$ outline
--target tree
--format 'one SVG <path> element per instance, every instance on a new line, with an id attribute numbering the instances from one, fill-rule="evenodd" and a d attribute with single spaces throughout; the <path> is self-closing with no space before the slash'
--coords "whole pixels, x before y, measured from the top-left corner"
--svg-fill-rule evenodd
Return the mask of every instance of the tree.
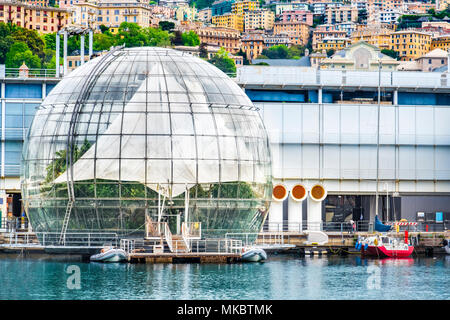
<path id="1" fill-rule="evenodd" d="M 169 31 L 173 29 L 174 29 L 175 25 L 175 23 L 174 22 L 166 21 L 160 21 L 159 24 L 159 28 L 164 31 Z"/>
<path id="2" fill-rule="evenodd" d="M 165 47 L 170 46 L 173 35 L 166 31 L 164 31 L 158 28 L 144 28 L 143 32 L 147 40 L 146 45 L 150 46 L 154 46 Z"/>
<path id="3" fill-rule="evenodd" d="M 264 49 L 262 52 L 262 55 L 266 56 L 270 59 L 287 59 L 289 55 L 289 51 L 287 46 L 283 45 L 275 45 L 277 46 L 273 46 L 268 49 Z"/>
<path id="4" fill-rule="evenodd" d="M 193 31 L 191 29 L 191 31 L 183 33 L 181 36 L 182 38 L 182 42 L 184 46 L 198 46 L 200 43 L 200 39 L 198 35 Z"/>
<path id="5" fill-rule="evenodd" d="M 227 50 L 226 52 L 223 48 L 218 49 L 220 50 L 208 61 L 225 73 L 233 77 L 236 73 L 236 66 L 233 60 L 234 59 L 229 58 L 228 54 Z"/>
<path id="6" fill-rule="evenodd" d="M 148 42 L 146 38 L 139 25 L 135 23 L 122 22 L 119 27 L 117 37 L 117 41 L 119 45 L 123 44 L 127 47 L 135 47 L 144 46 Z"/>
<path id="7" fill-rule="evenodd" d="M 5 63 L 7 68 L 19 68 L 24 62 L 28 68 L 41 68 L 41 63 L 40 58 L 31 51 L 28 47 L 26 43 L 22 42 L 15 42 L 10 48 L 9 52 L 7 54 Z"/>
<path id="8" fill-rule="evenodd" d="M 201 43 L 199 47 L 199 54 L 200 58 L 204 58 L 204 59 L 208 58 L 207 44 L 205 43 Z"/>
<path id="9" fill-rule="evenodd" d="M 397 60 L 399 57 L 399 53 L 396 51 L 388 49 L 383 49 L 382 48 L 381 53 L 391 57 Z"/>
<path id="10" fill-rule="evenodd" d="M 93 40 L 93 50 L 97 51 L 110 50 L 111 47 L 115 45 L 116 40 L 113 35 L 109 33 L 109 31 L 105 33 L 94 33 Z"/>
<path id="11" fill-rule="evenodd" d="M 250 63 L 246 56 L 246 54 L 242 49 L 241 47 L 240 49 L 236 55 L 244 57 L 243 58 L 243 65 L 249 65 Z"/>
<path id="12" fill-rule="evenodd" d="M 173 32 L 173 37 L 171 38 L 171 42 L 173 46 L 183 45 L 182 31 L 176 30 L 177 31 Z"/>
<path id="13" fill-rule="evenodd" d="M 105 32 L 109 31 L 109 27 L 105 26 L 106 25 L 101 24 L 99 27 L 101 31 L 101 33 L 105 33 Z"/>
<path id="14" fill-rule="evenodd" d="M 328 57 L 332 56 L 335 52 L 335 50 L 334 49 L 330 49 L 326 51 Z"/>

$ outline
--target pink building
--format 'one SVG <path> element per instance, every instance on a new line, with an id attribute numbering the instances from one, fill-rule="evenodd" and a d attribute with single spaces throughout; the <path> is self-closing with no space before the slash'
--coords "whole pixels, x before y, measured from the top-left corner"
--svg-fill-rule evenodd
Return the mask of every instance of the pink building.
<path id="1" fill-rule="evenodd" d="M 302 22 L 307 24 L 310 26 L 314 25 L 313 24 L 313 13 L 308 11 L 298 10 L 293 10 L 289 11 L 284 11 L 280 14 L 277 17 L 279 21 L 284 22 Z"/>

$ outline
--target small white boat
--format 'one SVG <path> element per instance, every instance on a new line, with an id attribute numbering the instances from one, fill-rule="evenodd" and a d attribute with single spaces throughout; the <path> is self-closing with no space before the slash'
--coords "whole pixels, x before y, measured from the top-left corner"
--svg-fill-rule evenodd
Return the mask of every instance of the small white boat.
<path id="1" fill-rule="evenodd" d="M 90 257 L 90 260 L 96 262 L 118 262 L 122 261 L 127 260 L 127 253 L 122 249 L 116 249 L 112 247 L 106 247 L 101 250 L 101 252 L 97 254 Z"/>
<path id="2" fill-rule="evenodd" d="M 259 248 L 248 248 L 243 250 L 245 251 L 243 252 L 241 257 L 242 261 L 249 262 L 257 262 L 262 261 L 267 259 L 267 255 L 265 251 L 263 249 Z"/>

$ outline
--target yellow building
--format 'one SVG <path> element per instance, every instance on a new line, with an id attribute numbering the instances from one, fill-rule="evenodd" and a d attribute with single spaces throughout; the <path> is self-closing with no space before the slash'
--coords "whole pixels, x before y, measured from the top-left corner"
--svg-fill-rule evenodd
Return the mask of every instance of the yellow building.
<path id="1" fill-rule="evenodd" d="M 243 17 L 244 16 L 231 13 L 226 13 L 228 14 L 217 16 L 213 16 L 212 19 L 212 23 L 218 27 L 222 27 L 235 29 L 240 31 L 243 32 L 244 28 L 244 24 Z"/>
<path id="2" fill-rule="evenodd" d="M 259 1 L 251 0 L 244 0 L 240 1 L 237 1 L 232 4 L 232 13 L 237 14 L 243 16 L 245 11 L 251 11 L 255 10 L 259 8 Z"/>
<path id="3" fill-rule="evenodd" d="M 424 55 L 431 50 L 431 34 L 430 34 L 415 30 L 405 30 L 391 33 L 391 40 L 390 49 L 395 51 L 399 53 L 400 60 L 405 61 L 411 61 Z"/>
<path id="4" fill-rule="evenodd" d="M 431 39 L 431 50 L 437 49 L 437 48 L 447 51 L 450 49 L 450 35 L 442 35 L 444 36 L 439 36 Z"/>
<path id="5" fill-rule="evenodd" d="M 353 44 L 359 41 L 364 41 L 370 44 L 378 47 L 381 49 L 389 49 L 391 44 L 391 35 L 394 31 L 389 28 L 385 28 L 374 26 L 376 27 L 370 26 L 364 26 L 363 28 L 359 28 L 351 34 L 351 40 Z"/>
<path id="6" fill-rule="evenodd" d="M 350 39 L 346 38 L 336 38 L 326 37 L 317 43 L 317 50 L 327 50 L 325 51 L 331 50 L 338 51 L 343 49 L 350 45 L 351 41 Z"/>
<path id="7" fill-rule="evenodd" d="M 59 31 L 70 22 L 70 14 L 66 9 L 62 9 L 50 7 L 45 7 L 33 5 L 28 5 L 20 2 L 0 1 L 0 22 L 15 24 L 21 27 L 28 29 L 35 30 L 41 33 L 51 33 Z"/>
<path id="8" fill-rule="evenodd" d="M 273 28 L 274 24 L 275 17 L 274 13 L 270 10 L 266 9 L 257 9 L 259 10 L 249 11 L 245 12 L 244 17 L 244 27 L 245 31 L 260 29 L 269 30 Z"/>
<path id="9" fill-rule="evenodd" d="M 152 24 L 152 20 L 153 16 L 150 7 L 147 3 L 136 0 L 88 0 L 88 1 L 77 3 L 73 5 L 72 18 L 72 24 L 78 26 L 90 27 L 96 29 L 101 25 L 109 26 L 111 33 L 116 33 L 121 23 L 124 22 L 136 23 L 142 27 L 150 27 Z"/>

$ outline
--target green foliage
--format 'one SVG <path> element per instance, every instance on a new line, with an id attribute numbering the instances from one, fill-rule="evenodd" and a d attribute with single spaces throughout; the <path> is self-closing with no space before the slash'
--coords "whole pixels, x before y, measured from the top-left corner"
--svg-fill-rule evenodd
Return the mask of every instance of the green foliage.
<path id="1" fill-rule="evenodd" d="M 204 8 L 211 7 L 212 3 L 216 0 L 190 0 L 189 2 L 190 6 L 195 6 L 199 10 Z"/>
<path id="2" fill-rule="evenodd" d="M 101 33 L 105 33 L 105 32 L 109 31 L 109 27 L 106 26 L 102 24 L 102 25 L 99 26 L 99 27 L 101 31 Z"/>
<path id="3" fill-rule="evenodd" d="M 193 31 L 188 31 L 190 32 L 186 32 L 181 35 L 183 45 L 186 46 L 197 46 L 200 44 L 200 40 L 198 35 Z"/>
<path id="4" fill-rule="evenodd" d="M 164 31 L 169 31 L 173 29 L 174 29 L 175 25 L 175 23 L 174 22 L 166 21 L 160 21 L 159 24 L 159 28 Z"/>
<path id="5" fill-rule="evenodd" d="M 262 55 L 261 55 L 257 58 L 264 59 L 298 59 L 302 56 L 303 56 L 305 51 L 305 47 L 297 45 L 293 46 L 292 45 L 289 49 L 287 46 L 283 45 L 276 45 L 262 51 Z"/>
<path id="6" fill-rule="evenodd" d="M 7 68 L 19 68 L 24 62 L 28 68 L 41 68 L 41 62 L 38 56 L 34 54 L 28 47 L 26 43 L 20 41 L 14 43 L 10 48 L 7 54 L 5 63 Z"/>
<path id="7" fill-rule="evenodd" d="M 219 48 L 221 49 L 216 53 L 212 59 L 208 60 L 211 63 L 225 73 L 233 77 L 236 73 L 236 66 L 233 60 L 234 59 L 229 58 L 228 54 L 227 50 L 226 52 L 223 48 Z"/>
<path id="8" fill-rule="evenodd" d="M 388 49 L 383 49 L 382 48 L 381 53 L 391 57 L 395 59 L 398 59 L 399 57 L 399 53 L 396 51 Z"/>
<path id="9" fill-rule="evenodd" d="M 335 52 L 335 50 L 334 49 L 330 49 L 326 51 L 328 57 L 332 56 Z"/>
<path id="10" fill-rule="evenodd" d="M 250 63 L 246 56 L 245 52 L 241 49 L 240 49 L 236 55 L 244 57 L 243 58 L 243 65 L 249 65 Z"/>
<path id="11" fill-rule="evenodd" d="M 138 24 L 134 23 L 122 22 L 119 27 L 118 34 L 117 45 L 123 45 L 123 44 L 127 47 L 136 47 L 143 46 L 146 44 L 146 40 L 145 33 L 141 32 L 141 28 Z"/>

